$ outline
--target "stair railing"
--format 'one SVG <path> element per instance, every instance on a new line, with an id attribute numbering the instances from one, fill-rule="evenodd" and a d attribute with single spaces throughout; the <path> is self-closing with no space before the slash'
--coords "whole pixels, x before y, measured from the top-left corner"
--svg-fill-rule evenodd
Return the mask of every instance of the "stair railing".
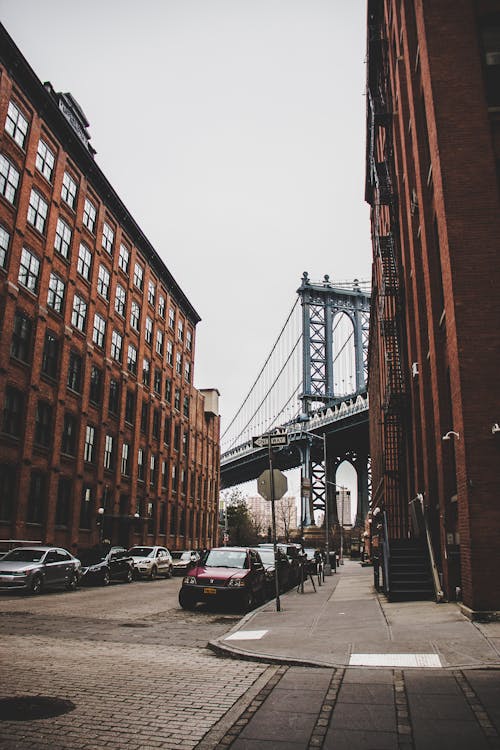
<path id="1" fill-rule="evenodd" d="M 389 565 L 390 559 L 390 551 L 387 520 L 387 514 L 385 510 L 382 513 L 383 532 L 382 537 L 382 547 L 383 555 L 382 553 L 383 570 L 384 592 L 387 596 L 389 594 L 390 590 Z"/>
<path id="2" fill-rule="evenodd" d="M 444 600 L 444 593 L 441 587 L 441 583 L 434 553 L 432 540 L 427 515 L 424 509 L 423 502 L 423 495 L 419 492 L 416 497 L 409 502 L 410 510 L 410 516 L 413 534 L 415 538 L 424 538 L 428 550 L 431 569 L 432 578 L 436 600 L 438 603 Z"/>

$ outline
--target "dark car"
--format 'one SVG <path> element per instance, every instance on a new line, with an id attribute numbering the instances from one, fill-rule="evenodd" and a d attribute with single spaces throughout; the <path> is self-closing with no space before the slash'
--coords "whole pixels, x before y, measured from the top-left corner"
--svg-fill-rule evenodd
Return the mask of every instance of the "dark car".
<path id="1" fill-rule="evenodd" d="M 275 595 L 275 559 L 273 547 L 266 548 L 261 547 L 256 550 L 259 554 L 265 569 L 266 577 L 266 593 L 268 597 Z M 278 568 L 278 574 L 279 592 L 286 592 L 292 583 L 292 571 L 290 562 L 285 553 L 279 548 L 277 548 Z"/>
<path id="2" fill-rule="evenodd" d="M 23 590 L 33 594 L 40 594 L 45 587 L 62 586 L 69 590 L 74 590 L 77 586 L 79 580 L 81 564 L 79 560 L 61 547 L 40 546 L 18 547 L 11 550 L 0 560 L 0 590 Z"/>
<path id="3" fill-rule="evenodd" d="M 302 553 L 300 544 L 292 543 L 278 543 L 277 547 L 286 555 L 290 563 L 289 582 L 290 586 L 296 585 L 300 582 L 301 578 Z M 259 547 L 265 549 L 273 548 L 273 545 L 268 543 L 263 543 L 258 545 Z"/>
<path id="4" fill-rule="evenodd" d="M 119 547 L 104 548 L 99 546 L 89 549 L 84 549 L 79 551 L 78 555 L 82 565 L 81 576 L 81 583 L 86 584 L 95 583 L 103 585 L 108 585 L 111 580 L 121 580 L 125 582 L 131 582 L 134 574 L 134 565 L 133 560 L 125 548 Z"/>
<path id="5" fill-rule="evenodd" d="M 265 599 L 265 570 L 258 552 L 254 549 L 243 547 L 224 547 L 211 549 L 184 578 L 179 595 L 179 603 L 183 609 L 193 609 L 198 602 L 223 603 L 234 605 L 245 610 L 251 609 L 257 603 L 262 603 Z"/>
<path id="6" fill-rule="evenodd" d="M 196 565 L 200 558 L 199 553 L 193 550 L 186 550 L 182 551 L 172 551 L 171 554 L 173 562 L 173 575 L 184 575 L 188 570 Z"/>

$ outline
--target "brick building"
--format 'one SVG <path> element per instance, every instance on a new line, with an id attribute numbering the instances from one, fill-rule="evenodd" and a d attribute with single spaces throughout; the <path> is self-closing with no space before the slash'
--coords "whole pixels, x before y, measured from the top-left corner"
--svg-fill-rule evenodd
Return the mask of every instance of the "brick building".
<path id="1" fill-rule="evenodd" d="M 466 613 L 500 611 L 499 565 L 500 501 L 499 489 L 500 435 L 493 426 L 500 421 L 499 375 L 500 371 L 499 241 L 500 235 L 500 2 L 496 0 L 368 0 L 367 145 L 366 197 L 371 206 L 373 249 L 373 283 L 370 360 L 370 427 L 374 505 L 386 509 L 389 540 L 406 539 L 423 527 L 418 508 L 423 506 L 430 530 L 438 577 L 446 599 L 462 596 Z"/>
<path id="2" fill-rule="evenodd" d="M 103 538 L 127 546 L 138 542 L 165 544 L 173 548 L 210 546 L 217 541 L 217 502 L 219 487 L 219 424 L 217 391 L 197 391 L 193 385 L 195 334 L 199 316 L 96 163 L 84 113 L 70 94 L 57 93 L 49 83 L 42 84 L 2 26 L 0 37 L 0 539 L 40 540 L 72 548 L 90 545 Z"/>

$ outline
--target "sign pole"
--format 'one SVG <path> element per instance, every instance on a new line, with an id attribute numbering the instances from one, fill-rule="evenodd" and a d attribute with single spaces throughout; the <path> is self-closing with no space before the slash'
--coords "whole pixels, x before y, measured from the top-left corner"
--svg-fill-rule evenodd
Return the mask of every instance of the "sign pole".
<path id="1" fill-rule="evenodd" d="M 275 494 L 274 477 L 271 440 L 268 444 L 270 480 L 272 523 L 273 544 L 275 565 L 275 584 L 276 606 L 276 611 L 279 612 L 281 608 L 280 606 L 279 585 L 278 554 L 276 536 L 276 526 L 275 503 Z"/>

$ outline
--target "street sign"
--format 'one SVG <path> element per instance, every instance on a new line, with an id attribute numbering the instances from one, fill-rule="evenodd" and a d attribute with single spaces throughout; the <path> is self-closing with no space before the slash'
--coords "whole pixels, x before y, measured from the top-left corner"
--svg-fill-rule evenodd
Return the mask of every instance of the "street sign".
<path id="1" fill-rule="evenodd" d="M 277 500 L 281 499 L 288 489 L 287 477 L 278 469 L 273 469 L 274 489 L 274 499 Z M 270 470 L 265 470 L 258 478 L 257 483 L 258 493 L 268 501 L 272 500 L 271 493 L 271 477 Z"/>
<path id="2" fill-rule="evenodd" d="M 267 434 L 260 436 L 252 438 L 253 448 L 265 448 L 277 446 L 287 446 L 289 441 L 288 440 L 288 435 L 285 433 L 276 433 L 272 434 Z"/>

